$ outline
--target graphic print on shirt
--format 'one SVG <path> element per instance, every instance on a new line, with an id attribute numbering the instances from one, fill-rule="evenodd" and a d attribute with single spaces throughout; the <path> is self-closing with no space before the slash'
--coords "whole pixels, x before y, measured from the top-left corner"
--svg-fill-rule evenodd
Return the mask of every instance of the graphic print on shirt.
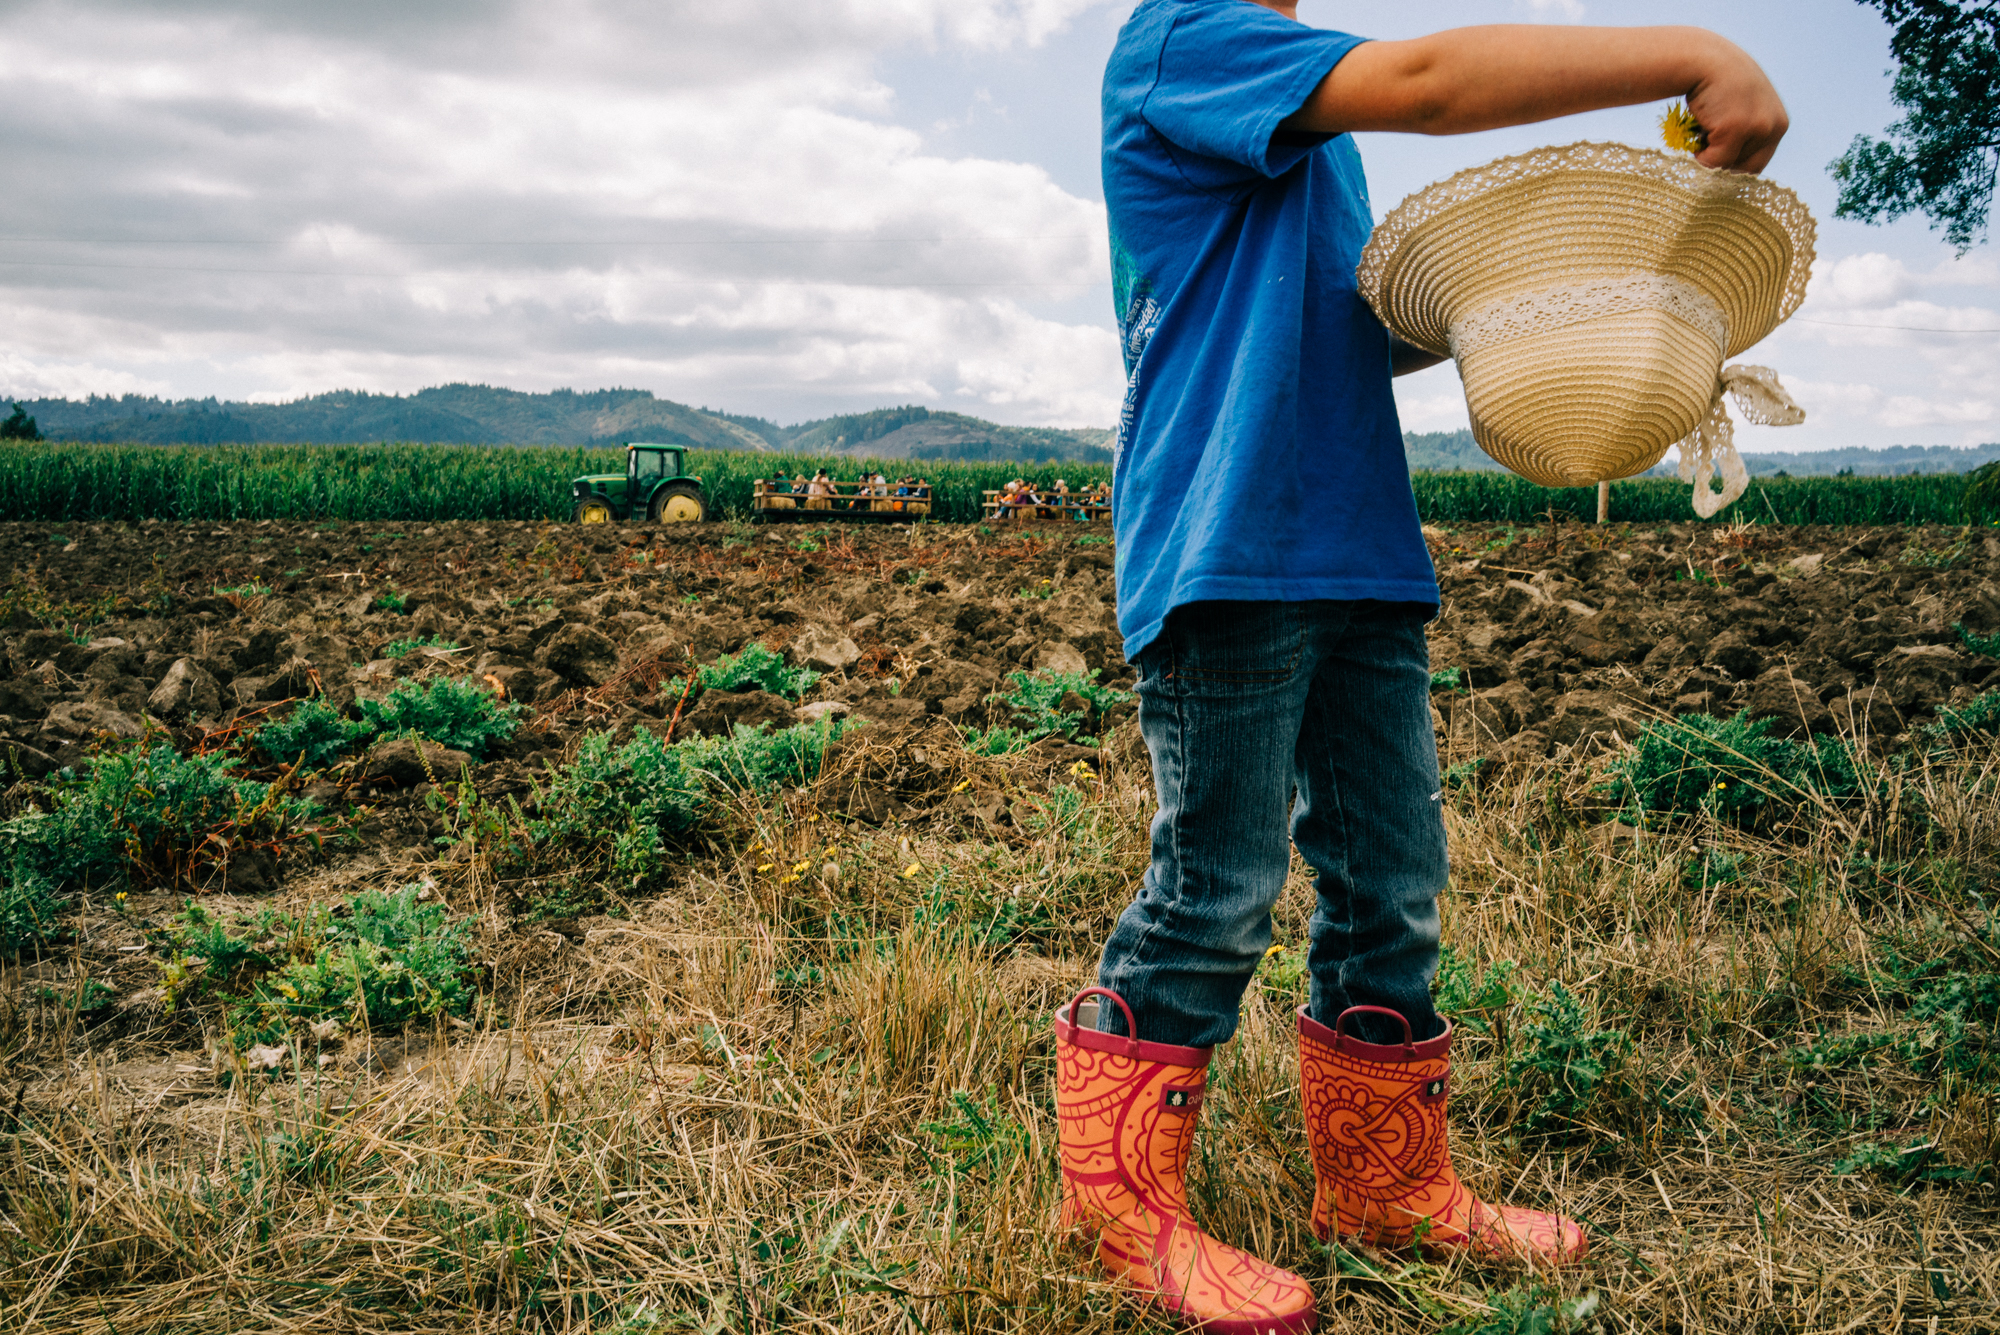
<path id="1" fill-rule="evenodd" d="M 1127 385 L 1113 447 L 1115 468 L 1131 435 L 1140 386 L 1141 364 L 1144 353 L 1159 325 L 1162 313 L 1159 303 L 1151 296 L 1145 279 L 1115 236 L 1111 238 L 1114 275 L 1114 301 L 1121 334 L 1121 348 L 1127 373 Z"/>

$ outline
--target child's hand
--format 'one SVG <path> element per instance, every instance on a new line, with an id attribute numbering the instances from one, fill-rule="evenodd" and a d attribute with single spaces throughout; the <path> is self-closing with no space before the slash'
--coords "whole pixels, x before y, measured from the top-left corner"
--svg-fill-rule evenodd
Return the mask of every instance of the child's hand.
<path id="1" fill-rule="evenodd" d="M 1789 118 L 1779 95 L 1757 63 L 1740 48 L 1718 38 L 1712 58 L 1715 72 L 1703 78 L 1689 94 L 1689 110 L 1706 133 L 1707 147 L 1695 156 L 1705 166 L 1755 173 L 1763 171 L 1789 127 Z"/>

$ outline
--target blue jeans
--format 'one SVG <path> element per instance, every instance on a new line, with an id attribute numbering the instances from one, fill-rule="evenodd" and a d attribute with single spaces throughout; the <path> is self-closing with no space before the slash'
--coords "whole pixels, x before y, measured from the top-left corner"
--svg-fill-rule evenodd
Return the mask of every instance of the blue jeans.
<path id="1" fill-rule="evenodd" d="M 1138 655 L 1140 725 L 1151 754 L 1159 808 L 1151 828 L 1152 860 L 1135 901 L 1122 913 L 1103 952 L 1098 981 L 1130 1003 L 1142 1040 L 1199 1048 L 1226 1041 L 1236 1029 L 1242 994 L 1272 940 L 1271 910 L 1288 876 L 1289 838 L 1317 874 L 1317 907 L 1311 923 L 1309 1014 L 1329 1026 L 1350 1005 L 1378 1005 L 1404 1014 L 1419 1042 L 1443 1032 L 1428 991 L 1439 960 L 1438 896 L 1448 876 L 1439 773 L 1429 700 L 1429 658 L 1423 627 L 1434 610 L 1422 604 L 1318 602 L 1199 602 L 1174 609 L 1158 638 Z M 1402 1042 L 1401 1028 L 1379 1017 L 1359 1017 L 1349 1030 L 1366 1042 Z M 1104 1029 L 1123 1031 L 1117 1007 L 1099 1008 Z"/>

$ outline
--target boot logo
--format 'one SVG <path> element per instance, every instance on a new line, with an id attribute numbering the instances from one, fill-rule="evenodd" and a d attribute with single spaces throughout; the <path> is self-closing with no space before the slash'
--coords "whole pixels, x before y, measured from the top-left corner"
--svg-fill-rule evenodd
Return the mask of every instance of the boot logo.
<path id="1" fill-rule="evenodd" d="M 1161 1108 L 1169 1111 L 1184 1112 L 1196 1110 L 1200 1105 L 1203 1092 L 1200 1088 L 1168 1087 L 1163 1091 Z"/>
<path id="2" fill-rule="evenodd" d="M 1429 1080 L 1424 1084 L 1421 1097 L 1423 1102 L 1430 1103 L 1442 1100 L 1446 1095 L 1448 1088 L 1448 1080 L 1441 1077 Z"/>

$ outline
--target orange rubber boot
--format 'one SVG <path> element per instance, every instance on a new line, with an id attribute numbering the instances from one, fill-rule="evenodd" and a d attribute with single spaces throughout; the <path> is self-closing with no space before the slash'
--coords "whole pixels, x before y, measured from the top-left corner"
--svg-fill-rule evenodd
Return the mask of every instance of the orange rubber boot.
<path id="1" fill-rule="evenodd" d="M 1294 1335 L 1315 1328 L 1317 1315 L 1311 1288 L 1301 1278 L 1205 1235 L 1189 1215 L 1184 1177 L 1213 1049 L 1166 1046 L 1096 1031 L 1097 994 L 1111 998 L 1125 1015 L 1127 1035 L 1136 1033 L 1129 1006 L 1109 989 L 1087 988 L 1056 1016 L 1057 1099 L 1064 1192 L 1063 1223 L 1097 1233 L 1099 1261 L 1112 1281 L 1143 1291 L 1194 1329 L 1219 1335 Z"/>
<path id="2" fill-rule="evenodd" d="M 1311 1225 L 1323 1241 L 1334 1233 L 1382 1248 L 1404 1248 L 1419 1240 L 1425 1250 L 1465 1250 L 1483 1259 L 1558 1265 L 1581 1260 L 1587 1245 L 1580 1226 L 1561 1215 L 1482 1203 L 1469 1193 L 1451 1165 L 1447 1142 L 1446 1107 L 1450 1081 L 1448 1054 L 1452 1032 L 1415 1044 L 1406 1018 L 1387 1008 L 1362 1006 L 1345 1010 L 1331 1030 L 1299 1011 L 1301 1093 L 1317 1183 Z M 1391 1016 L 1402 1024 L 1405 1040 L 1401 1045 L 1371 1045 L 1342 1032 L 1341 1025 L 1358 1012 Z"/>

